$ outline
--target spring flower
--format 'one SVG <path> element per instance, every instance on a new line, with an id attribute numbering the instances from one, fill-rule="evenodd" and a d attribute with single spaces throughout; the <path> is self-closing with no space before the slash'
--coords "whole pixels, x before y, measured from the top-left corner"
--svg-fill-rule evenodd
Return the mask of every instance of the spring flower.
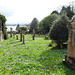
<path id="1" fill-rule="evenodd" d="M 62 68 L 59 69 L 62 70 Z"/>
<path id="2" fill-rule="evenodd" d="M 49 72 L 49 68 L 47 71 Z"/>
<path id="3" fill-rule="evenodd" d="M 30 69 L 27 70 L 30 72 Z"/>
<path id="4" fill-rule="evenodd" d="M 57 63 L 56 65 L 58 65 Z"/>
<path id="5" fill-rule="evenodd" d="M 40 62 L 36 63 L 39 64 L 39 63 Z"/>

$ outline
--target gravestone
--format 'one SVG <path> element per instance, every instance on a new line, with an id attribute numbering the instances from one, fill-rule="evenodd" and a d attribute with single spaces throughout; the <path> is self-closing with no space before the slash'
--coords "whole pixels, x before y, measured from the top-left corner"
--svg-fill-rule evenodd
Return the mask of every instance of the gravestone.
<path id="1" fill-rule="evenodd" d="M 18 35 L 16 35 L 16 39 L 18 40 Z"/>
<path id="2" fill-rule="evenodd" d="M 25 42 L 24 34 L 23 35 L 23 44 L 25 44 L 25 43 L 24 40 Z"/>
<path id="3" fill-rule="evenodd" d="M 35 30 L 33 29 L 32 39 L 35 40 Z"/>
<path id="4" fill-rule="evenodd" d="M 12 37 L 12 28 L 10 28 L 10 37 Z"/>
<path id="5" fill-rule="evenodd" d="M 13 31 L 13 38 L 15 38 L 15 31 Z"/>
<path id="6" fill-rule="evenodd" d="M 68 40 L 68 48 L 67 55 L 65 55 L 65 60 L 64 58 L 63 63 L 69 67 L 71 69 L 75 70 L 75 20 L 72 21 L 72 22 L 68 24 L 69 35 Z"/>
<path id="7" fill-rule="evenodd" d="M 22 30 L 20 30 L 20 41 L 22 41 Z"/>
<path id="8" fill-rule="evenodd" d="M 0 42 L 4 41 L 3 40 L 3 36 L 2 29 L 2 21 L 0 21 Z"/>
<path id="9" fill-rule="evenodd" d="M 50 38 L 47 36 L 45 36 L 45 40 L 48 40 Z"/>

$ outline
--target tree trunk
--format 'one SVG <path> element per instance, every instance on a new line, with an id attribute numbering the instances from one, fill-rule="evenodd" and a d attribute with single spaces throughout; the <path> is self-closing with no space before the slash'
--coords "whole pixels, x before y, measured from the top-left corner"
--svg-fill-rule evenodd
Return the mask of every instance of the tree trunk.
<path id="1" fill-rule="evenodd" d="M 61 49 L 63 48 L 63 43 L 58 42 L 57 45 L 58 48 Z"/>

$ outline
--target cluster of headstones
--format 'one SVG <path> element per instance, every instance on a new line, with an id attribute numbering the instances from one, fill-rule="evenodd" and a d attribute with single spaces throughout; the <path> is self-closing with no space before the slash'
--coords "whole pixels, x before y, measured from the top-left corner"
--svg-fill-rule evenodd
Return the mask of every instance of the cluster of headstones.
<path id="1" fill-rule="evenodd" d="M 20 31 L 20 41 L 24 40 L 23 41 L 23 44 L 25 44 L 25 40 L 24 42 L 25 38 L 24 35 L 21 29 Z M 12 37 L 12 33 L 14 38 L 15 38 L 15 32 L 12 32 L 12 28 L 10 28 L 10 37 Z M 35 30 L 33 30 L 33 32 L 32 39 L 35 40 Z M 18 35 L 16 33 L 16 40 L 18 40 Z"/>

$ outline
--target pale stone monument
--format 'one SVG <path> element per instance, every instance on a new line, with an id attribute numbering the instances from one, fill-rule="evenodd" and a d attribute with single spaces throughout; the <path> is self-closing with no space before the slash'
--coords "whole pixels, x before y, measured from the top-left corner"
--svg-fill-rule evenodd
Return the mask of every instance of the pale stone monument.
<path id="1" fill-rule="evenodd" d="M 3 36 L 2 29 L 2 22 L 0 20 L 0 42 L 4 41 L 3 40 Z"/>
<path id="2" fill-rule="evenodd" d="M 75 70 L 75 20 L 74 20 L 68 24 L 69 35 L 67 36 L 69 36 L 68 39 L 68 47 L 67 56 L 66 54 L 64 61 L 63 59 L 63 63 L 69 67 L 71 69 Z"/>

